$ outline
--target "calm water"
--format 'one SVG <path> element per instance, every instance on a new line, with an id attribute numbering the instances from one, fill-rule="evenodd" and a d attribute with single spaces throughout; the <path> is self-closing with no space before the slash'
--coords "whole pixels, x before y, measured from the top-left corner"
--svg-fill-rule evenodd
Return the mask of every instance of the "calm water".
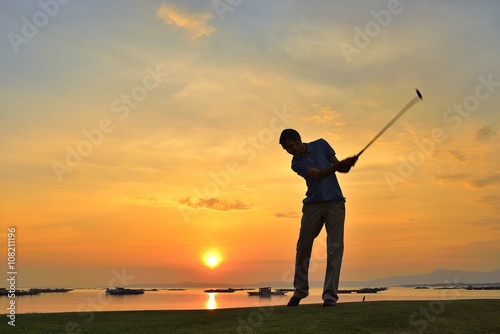
<path id="1" fill-rule="evenodd" d="M 211 309 L 286 305 L 293 292 L 289 292 L 284 296 L 273 296 L 269 298 L 262 298 L 248 295 L 246 291 L 237 291 L 233 293 L 206 293 L 200 288 L 177 291 L 162 290 L 156 291 L 146 291 L 143 295 L 107 296 L 104 291 L 99 289 L 75 290 L 65 293 L 44 293 L 32 296 L 17 296 L 16 301 L 16 313 L 90 312 L 136 310 L 174 310 L 197 309 Z M 364 296 L 366 302 L 385 300 L 441 300 L 464 299 L 500 299 L 500 290 L 484 291 L 472 291 L 461 289 L 451 289 L 447 290 L 402 288 L 398 287 L 372 294 L 341 294 L 339 303 L 352 302 L 361 302 Z M 321 303 L 322 288 L 311 288 L 310 296 L 303 300 L 301 304 Z M 5 314 L 7 305 L 10 300 L 6 297 L 0 297 L 1 308 L 0 314 Z"/>

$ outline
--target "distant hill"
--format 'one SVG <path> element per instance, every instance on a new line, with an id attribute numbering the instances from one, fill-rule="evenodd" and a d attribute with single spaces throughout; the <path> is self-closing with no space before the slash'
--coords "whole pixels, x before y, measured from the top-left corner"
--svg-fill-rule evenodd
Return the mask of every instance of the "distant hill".
<path id="1" fill-rule="evenodd" d="M 449 270 L 438 269 L 430 273 L 420 275 L 404 276 L 396 276 L 364 281 L 341 281 L 341 287 L 380 287 L 426 285 L 438 285 L 442 286 L 449 285 L 488 284 L 500 284 L 500 270 L 488 272 Z M 235 288 L 256 288 L 266 286 L 271 286 L 275 288 L 291 288 L 293 284 L 290 282 L 277 281 L 269 282 L 258 282 L 250 284 L 232 283 L 210 283 L 190 282 L 189 281 L 170 284 L 136 284 L 132 286 L 148 288 L 210 288 L 226 288 L 230 287 Z M 323 281 L 310 281 L 310 287 L 323 287 Z"/>
<path id="2" fill-rule="evenodd" d="M 421 275 L 405 276 L 396 276 L 378 279 L 367 281 L 341 282 L 341 286 L 392 286 L 415 285 L 451 285 L 474 284 L 500 283 L 500 270 L 489 272 L 466 271 L 438 269 L 430 273 Z"/>

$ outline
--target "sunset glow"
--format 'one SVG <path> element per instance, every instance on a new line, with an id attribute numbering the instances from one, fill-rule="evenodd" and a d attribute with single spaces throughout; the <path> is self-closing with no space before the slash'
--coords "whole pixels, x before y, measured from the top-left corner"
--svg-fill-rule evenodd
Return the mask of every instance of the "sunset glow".
<path id="1" fill-rule="evenodd" d="M 283 128 L 297 128 L 304 142 L 325 138 L 341 159 L 357 154 L 420 90 L 424 97 L 363 153 L 350 173 L 337 175 L 346 201 L 345 248 L 340 282 L 429 273 L 437 269 L 484 271 L 500 270 L 500 61 L 500 1 L 386 1 L 284 1 L 114 0 L 106 1 L 1 1 L 0 97 L 0 270 L 7 273 L 7 228 L 15 227 L 19 268 L 18 288 L 49 286 L 97 286 L 187 282 L 252 284 L 277 280 L 283 287 L 292 285 L 296 246 L 306 188 L 305 180 L 291 170 L 291 157 L 277 142 Z M 309 280 L 325 280 L 326 236 L 324 229 L 314 242 Z"/>

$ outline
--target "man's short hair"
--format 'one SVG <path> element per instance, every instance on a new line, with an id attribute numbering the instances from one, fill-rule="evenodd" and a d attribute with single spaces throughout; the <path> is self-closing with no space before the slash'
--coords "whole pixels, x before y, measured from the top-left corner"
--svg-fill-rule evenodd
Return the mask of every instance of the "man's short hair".
<path id="1" fill-rule="evenodd" d="M 279 139 L 279 143 L 283 145 L 284 141 L 289 140 L 294 141 L 301 140 L 300 134 L 295 130 L 293 129 L 286 129 L 282 131 L 282 132 Z"/>

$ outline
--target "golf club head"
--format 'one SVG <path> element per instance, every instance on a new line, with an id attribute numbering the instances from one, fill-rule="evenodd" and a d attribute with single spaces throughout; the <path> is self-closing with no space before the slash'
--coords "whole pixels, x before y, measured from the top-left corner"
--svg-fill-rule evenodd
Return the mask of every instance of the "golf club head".
<path id="1" fill-rule="evenodd" d="M 423 99 L 422 95 L 418 89 L 416 89 L 417 96 L 422 100 Z"/>

